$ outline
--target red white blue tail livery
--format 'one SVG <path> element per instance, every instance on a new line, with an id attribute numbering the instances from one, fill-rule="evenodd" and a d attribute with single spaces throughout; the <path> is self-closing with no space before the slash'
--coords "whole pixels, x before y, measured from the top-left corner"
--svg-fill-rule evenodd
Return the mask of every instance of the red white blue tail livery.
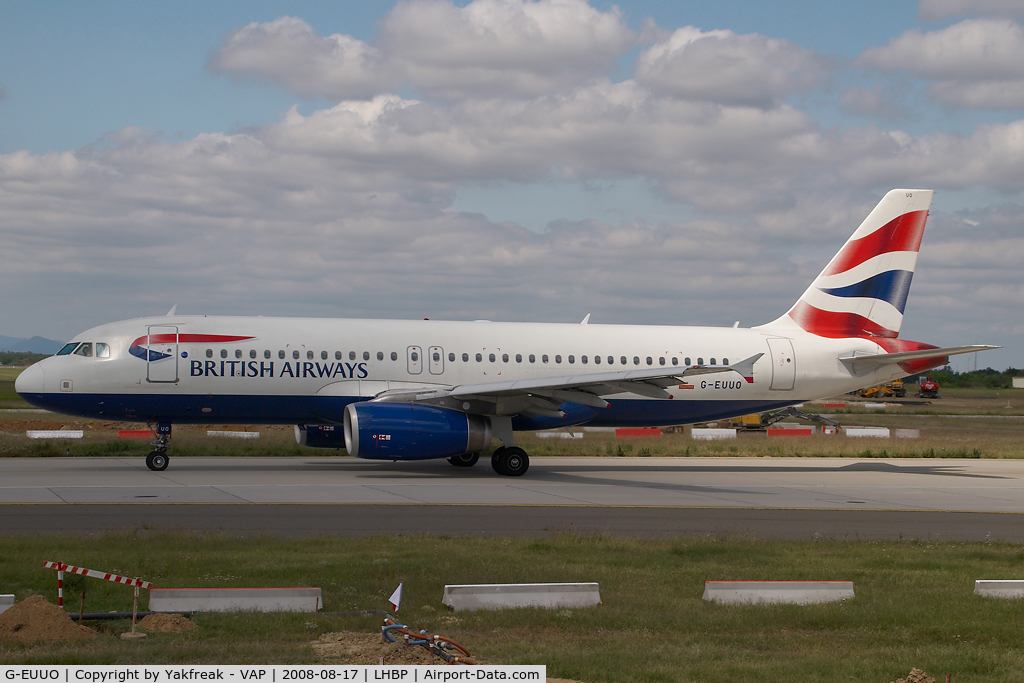
<path id="1" fill-rule="evenodd" d="M 709 421 L 773 409 L 851 391 L 943 365 L 949 355 L 996 348 L 984 345 L 944 348 L 898 338 L 932 195 L 930 190 L 890 191 L 787 313 L 757 328 L 604 325 L 568 324 L 263 318 L 176 315 L 109 323 L 84 332 L 55 355 L 25 370 L 17 379 L 16 391 L 36 406 L 83 417 L 150 422 L 157 437 L 146 465 L 155 470 L 165 469 L 172 424 L 294 424 L 299 442 L 311 447 L 345 448 L 352 456 L 384 460 L 446 458 L 455 466 L 473 466 L 495 438 L 502 444 L 491 454 L 491 465 L 499 475 L 520 476 L 529 468 L 528 454 L 514 444 L 515 432 L 582 425 L 657 426 Z"/>

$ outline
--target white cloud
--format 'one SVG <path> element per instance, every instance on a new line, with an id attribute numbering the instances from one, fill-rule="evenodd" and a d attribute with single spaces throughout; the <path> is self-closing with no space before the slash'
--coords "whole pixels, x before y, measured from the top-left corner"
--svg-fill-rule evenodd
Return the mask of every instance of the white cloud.
<path id="1" fill-rule="evenodd" d="M 322 37 L 300 19 L 285 17 L 263 24 L 251 24 L 230 34 L 210 63 L 212 69 L 236 75 L 251 75 L 264 78 L 305 96 L 320 94 L 337 99 L 370 98 L 406 84 L 431 97 L 456 98 L 467 96 L 538 96 L 601 76 L 611 68 L 615 58 L 631 47 L 637 37 L 622 20 L 617 8 L 601 13 L 582 0 L 476 0 L 461 8 L 446 0 L 417 0 L 398 4 L 383 21 L 378 47 L 341 34 Z"/>
<path id="2" fill-rule="evenodd" d="M 1024 108 L 1024 29 L 1015 21 L 995 19 L 972 19 L 957 23 L 947 28 L 932 32 L 908 31 L 885 46 L 868 49 L 855 60 L 859 65 L 886 70 L 904 70 L 921 77 L 935 81 L 928 90 L 935 101 L 951 106 L 985 108 Z"/>
<path id="3" fill-rule="evenodd" d="M 831 67 L 827 59 L 784 40 L 773 39 L 757 34 L 738 35 L 728 30 L 701 31 L 697 28 L 689 26 L 676 30 L 669 38 L 650 47 L 641 54 L 636 65 L 636 80 L 656 93 L 691 99 L 706 100 L 727 104 L 766 107 L 775 106 L 789 94 L 821 84 L 830 73 Z"/>
<path id="4" fill-rule="evenodd" d="M 924 21 L 937 21 L 951 17 L 966 16 L 1024 17 L 1024 4 L 1019 0 L 920 0 L 918 15 Z"/>

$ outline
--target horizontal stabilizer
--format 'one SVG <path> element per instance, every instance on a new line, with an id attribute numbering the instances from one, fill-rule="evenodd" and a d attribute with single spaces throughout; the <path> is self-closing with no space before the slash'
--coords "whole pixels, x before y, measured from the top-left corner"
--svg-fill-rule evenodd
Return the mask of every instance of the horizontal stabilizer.
<path id="1" fill-rule="evenodd" d="M 993 345 L 969 345 L 965 346 L 942 348 L 933 348 L 904 352 L 861 355 L 857 353 L 838 357 L 840 361 L 847 364 L 860 364 L 878 366 L 901 363 L 907 361 L 932 358 L 938 358 L 1001 348 Z"/>

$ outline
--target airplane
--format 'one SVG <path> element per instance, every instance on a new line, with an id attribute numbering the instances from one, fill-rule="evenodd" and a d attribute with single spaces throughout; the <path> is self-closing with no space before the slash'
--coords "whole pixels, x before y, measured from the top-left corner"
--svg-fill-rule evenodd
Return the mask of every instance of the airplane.
<path id="1" fill-rule="evenodd" d="M 359 458 L 396 461 L 447 458 L 455 467 L 473 467 L 494 438 L 502 443 L 490 456 L 495 473 L 519 477 L 529 470 L 529 455 L 514 443 L 516 432 L 581 426 L 653 427 L 710 421 L 781 408 L 882 383 L 945 365 L 951 355 L 998 348 L 987 344 L 944 348 L 898 338 L 933 191 L 897 189 L 889 191 L 792 307 L 777 319 L 752 328 L 731 328 L 589 324 L 589 314 L 582 324 L 203 316 L 170 314 L 101 325 L 76 336 L 54 356 L 28 367 L 16 380 L 16 392 L 34 406 L 77 416 L 148 423 L 156 438 L 145 464 L 156 472 L 167 468 L 172 424 L 293 424 L 298 442 L 306 446 L 341 449 Z"/>

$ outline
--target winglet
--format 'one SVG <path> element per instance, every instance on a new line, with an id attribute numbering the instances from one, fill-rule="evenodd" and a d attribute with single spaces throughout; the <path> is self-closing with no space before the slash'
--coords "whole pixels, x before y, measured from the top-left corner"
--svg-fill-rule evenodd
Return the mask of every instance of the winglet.
<path id="1" fill-rule="evenodd" d="M 588 313 L 581 322 L 580 324 L 583 325 L 587 325 L 589 321 L 591 313 Z"/>
<path id="2" fill-rule="evenodd" d="M 172 306 L 172 307 L 166 315 L 169 317 L 174 316 L 176 311 L 177 304 L 176 304 Z"/>

